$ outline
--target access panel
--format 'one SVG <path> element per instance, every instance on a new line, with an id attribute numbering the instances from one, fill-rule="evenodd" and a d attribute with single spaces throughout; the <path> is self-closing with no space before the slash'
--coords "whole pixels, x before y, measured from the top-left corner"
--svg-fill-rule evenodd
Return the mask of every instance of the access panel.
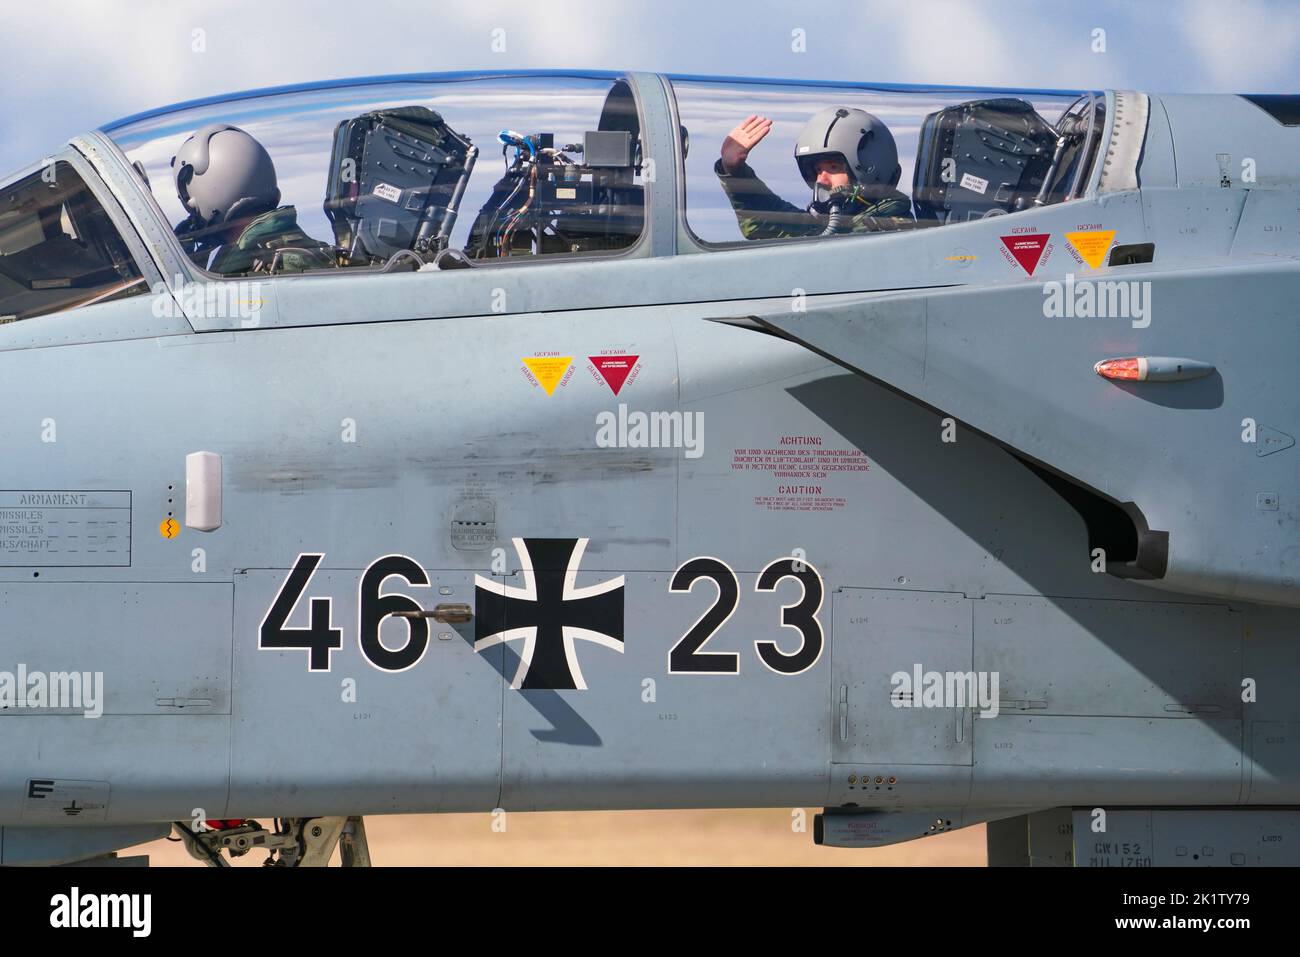
<path id="1" fill-rule="evenodd" d="M 444 624 L 430 618 L 410 618 L 397 613 L 474 603 L 472 573 L 426 569 L 404 556 L 389 556 L 365 569 L 325 568 L 322 556 L 308 553 L 285 569 L 251 569 L 236 575 L 235 660 L 236 705 L 232 749 L 231 809 L 233 814 L 335 814 L 491 810 L 499 797 L 501 674 L 499 649 L 485 655 L 475 651 L 471 623 Z"/>
<path id="2" fill-rule="evenodd" d="M 804 806 L 825 801 L 828 760 L 829 611 L 817 571 L 808 563 L 797 574 L 779 559 L 757 572 L 732 569 L 721 557 L 690 558 L 674 573 L 578 571 L 563 595 L 539 574 L 537 587 L 530 590 L 523 575 L 509 575 L 510 602 L 498 613 L 508 628 L 537 629 L 535 642 L 511 641 L 507 654 L 505 702 L 502 806 L 508 809 Z M 528 540 L 534 556 L 544 543 Z"/>
<path id="3" fill-rule="evenodd" d="M 68 583 L 37 581 L 0 584 L 0 670 L 29 675 L 80 674 L 83 704 L 106 715 L 229 714 L 231 705 L 230 621 L 233 587 L 228 583 Z M 80 706 L 60 707 L 48 703 L 25 709 L 10 701 L 0 714 L 70 714 L 88 710 Z M 98 687 L 103 690 L 101 701 L 88 701 Z M 67 686 L 61 677 L 55 684 Z"/>
<path id="4" fill-rule="evenodd" d="M 833 760 L 838 764 L 905 765 L 971 765 L 971 718 L 979 703 L 979 676 L 972 673 L 972 603 L 961 594 L 902 590 L 844 588 L 834 593 L 834 697 Z"/>

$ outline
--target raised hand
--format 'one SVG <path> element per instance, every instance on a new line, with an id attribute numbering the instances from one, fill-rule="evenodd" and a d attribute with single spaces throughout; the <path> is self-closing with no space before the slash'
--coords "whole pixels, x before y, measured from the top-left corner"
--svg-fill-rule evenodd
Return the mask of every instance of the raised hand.
<path id="1" fill-rule="evenodd" d="M 724 140 L 721 149 L 721 161 L 724 171 L 731 173 L 746 161 L 750 151 L 769 133 L 773 121 L 763 116 L 751 115 L 736 127 Z"/>

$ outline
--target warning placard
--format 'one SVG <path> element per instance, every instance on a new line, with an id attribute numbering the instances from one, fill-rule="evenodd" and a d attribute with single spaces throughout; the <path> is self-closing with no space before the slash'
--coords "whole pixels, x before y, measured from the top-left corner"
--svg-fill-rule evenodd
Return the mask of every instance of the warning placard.
<path id="1" fill-rule="evenodd" d="M 1104 230 L 1096 229 L 1065 233 L 1066 237 L 1073 250 L 1082 261 L 1087 263 L 1093 270 L 1101 267 L 1116 235 L 1116 230 Z"/>
<path id="2" fill-rule="evenodd" d="M 65 566 L 129 566 L 131 562 L 131 493 L 127 491 L 33 490 L 0 490 L 0 567 Z"/>
<path id="3" fill-rule="evenodd" d="M 1020 265 L 1028 275 L 1032 276 L 1042 258 L 1051 234 L 1025 233 L 999 237 L 1012 260 Z"/>
<path id="4" fill-rule="evenodd" d="M 637 365 L 639 356 L 626 354 L 619 355 L 613 354 L 603 354 L 588 357 L 591 365 L 616 396 L 620 391 Z"/>
<path id="5" fill-rule="evenodd" d="M 535 385 L 540 385 L 548 396 L 553 394 L 557 386 L 568 382 L 570 366 L 573 360 L 573 356 L 537 355 L 521 359 L 526 367 L 525 376 Z"/>
<path id="6" fill-rule="evenodd" d="M 774 446 L 759 448 L 738 448 L 733 451 L 732 473 L 761 473 L 771 478 L 771 486 L 753 498 L 755 506 L 768 511 L 833 511 L 847 504 L 846 491 L 854 478 L 870 471 L 870 464 L 861 449 L 849 447 L 827 447 L 822 436 L 781 435 Z"/>
<path id="7" fill-rule="evenodd" d="M 59 779 L 29 779 L 26 783 L 26 789 L 21 813 L 24 820 L 71 822 L 106 821 L 111 787 L 108 782 L 100 781 Z"/>

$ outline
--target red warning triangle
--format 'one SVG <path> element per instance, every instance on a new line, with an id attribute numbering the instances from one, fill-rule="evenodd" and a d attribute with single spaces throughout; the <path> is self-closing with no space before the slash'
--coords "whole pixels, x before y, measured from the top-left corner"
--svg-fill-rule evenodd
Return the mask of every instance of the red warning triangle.
<path id="1" fill-rule="evenodd" d="M 588 357 L 591 362 L 617 396 L 639 359 L 639 355 L 602 355 Z"/>
<path id="2" fill-rule="evenodd" d="M 1050 234 L 1017 234 L 1000 237 L 1009 252 L 1028 274 L 1032 275 L 1050 238 Z"/>

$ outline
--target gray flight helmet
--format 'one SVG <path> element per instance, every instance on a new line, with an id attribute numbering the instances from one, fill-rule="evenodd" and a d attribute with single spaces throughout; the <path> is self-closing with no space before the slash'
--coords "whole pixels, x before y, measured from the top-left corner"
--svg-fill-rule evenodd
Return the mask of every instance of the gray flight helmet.
<path id="1" fill-rule="evenodd" d="M 204 226 L 215 226 L 238 216 L 262 212 L 278 207 L 280 197 L 274 165 L 269 154 L 259 141 L 241 129 L 228 124 L 216 123 L 200 128 L 188 138 L 170 162 L 179 200 Z"/>
<path id="2" fill-rule="evenodd" d="M 814 114 L 804 126 L 795 144 L 795 158 L 803 177 L 810 188 L 816 188 L 816 160 L 830 157 L 843 160 L 852 178 L 862 186 L 882 185 L 891 188 L 897 185 L 901 173 L 895 141 L 887 126 L 875 116 L 861 109 L 842 107 L 827 107 Z"/>

